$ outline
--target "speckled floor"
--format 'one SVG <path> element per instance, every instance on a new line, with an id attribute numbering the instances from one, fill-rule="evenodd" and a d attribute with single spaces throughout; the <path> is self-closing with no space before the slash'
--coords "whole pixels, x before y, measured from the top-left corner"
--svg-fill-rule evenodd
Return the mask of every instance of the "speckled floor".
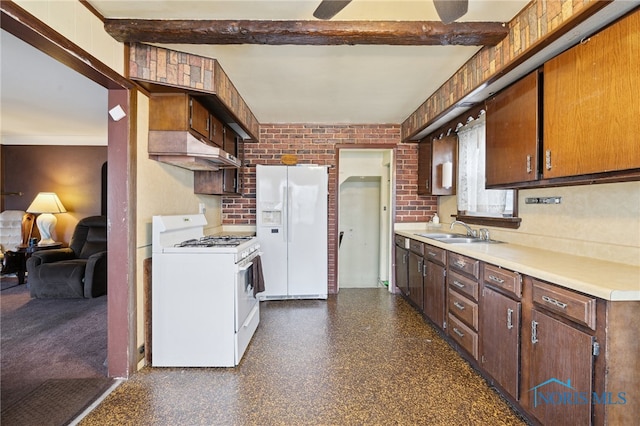
<path id="1" fill-rule="evenodd" d="M 80 422 L 80 426 L 101 425 L 433 425 L 518 425 L 525 424 L 509 406 L 405 301 L 383 289 L 344 289 L 326 301 L 262 301 L 260 325 L 240 365 L 235 368 L 145 368 L 121 385 Z"/>

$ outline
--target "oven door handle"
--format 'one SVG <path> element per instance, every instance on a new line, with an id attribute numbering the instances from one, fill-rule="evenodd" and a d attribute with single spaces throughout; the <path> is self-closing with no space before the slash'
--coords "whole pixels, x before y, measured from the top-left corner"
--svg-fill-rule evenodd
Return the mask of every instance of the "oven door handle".
<path id="1" fill-rule="evenodd" d="M 250 261 L 243 266 L 239 267 L 239 272 L 243 272 L 247 270 L 253 266 L 253 261 Z"/>

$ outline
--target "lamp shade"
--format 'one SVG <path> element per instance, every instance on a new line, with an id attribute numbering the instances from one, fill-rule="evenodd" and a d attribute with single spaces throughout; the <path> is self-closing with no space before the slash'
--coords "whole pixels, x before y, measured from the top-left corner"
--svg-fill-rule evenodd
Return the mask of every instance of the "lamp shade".
<path id="1" fill-rule="evenodd" d="M 38 244 L 40 246 L 55 244 L 55 242 L 52 237 L 52 233 L 54 232 L 57 220 L 53 214 L 64 213 L 67 211 L 56 194 L 51 192 L 40 192 L 33 201 L 26 211 L 30 213 L 40 213 L 36 221 L 40 234 L 42 238 Z"/>
<path id="2" fill-rule="evenodd" d="M 40 192 L 33 201 L 26 211 L 30 213 L 50 213 L 54 214 L 61 213 L 65 213 L 66 211 L 65 207 L 62 204 L 56 193 L 50 192 Z"/>

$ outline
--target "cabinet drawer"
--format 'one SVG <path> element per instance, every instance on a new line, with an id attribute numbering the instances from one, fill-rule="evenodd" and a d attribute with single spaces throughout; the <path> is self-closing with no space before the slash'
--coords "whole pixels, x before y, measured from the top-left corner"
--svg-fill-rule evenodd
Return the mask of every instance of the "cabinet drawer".
<path id="1" fill-rule="evenodd" d="M 516 272 L 509 271 L 493 265 L 485 264 L 483 270 L 484 283 L 505 290 L 519 298 L 522 296 L 522 282 L 521 275 Z"/>
<path id="2" fill-rule="evenodd" d="M 446 262 L 446 250 L 440 248 L 425 244 L 424 247 L 424 255 L 425 259 L 438 264 L 445 266 Z"/>
<path id="3" fill-rule="evenodd" d="M 448 256 L 449 267 L 457 270 L 468 275 L 478 278 L 479 274 L 479 261 L 453 252 L 449 252 Z"/>
<path id="4" fill-rule="evenodd" d="M 411 251 L 421 256 L 425 255 L 424 254 L 424 245 L 422 242 L 415 240 L 411 239 L 410 242 L 410 251 Z"/>
<path id="5" fill-rule="evenodd" d="M 450 270 L 447 276 L 447 282 L 450 288 L 454 289 L 460 293 L 468 296 L 477 302 L 478 299 L 478 288 L 479 286 L 477 282 L 471 279 Z"/>
<path id="6" fill-rule="evenodd" d="M 406 237 L 398 235 L 395 235 L 394 240 L 395 240 L 395 244 L 406 249 L 405 242 Z"/>
<path id="7" fill-rule="evenodd" d="M 596 329 L 596 298 L 579 294 L 575 292 L 533 279 L 533 302 L 536 304 L 594 330 Z"/>
<path id="8" fill-rule="evenodd" d="M 476 359 L 478 358 L 478 334 L 467 326 L 453 315 L 450 312 L 448 316 L 449 322 L 448 328 L 449 336 L 454 340 Z"/>
<path id="9" fill-rule="evenodd" d="M 476 331 L 478 330 L 478 304 L 469 300 L 453 290 L 449 289 L 448 296 L 448 309 L 449 313 L 454 314 L 457 318 L 461 320 Z"/>

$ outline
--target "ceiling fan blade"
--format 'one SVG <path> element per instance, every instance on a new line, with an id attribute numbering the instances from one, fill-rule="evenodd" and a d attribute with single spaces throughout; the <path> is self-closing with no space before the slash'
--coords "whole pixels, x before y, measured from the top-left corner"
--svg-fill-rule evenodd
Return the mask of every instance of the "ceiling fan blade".
<path id="1" fill-rule="evenodd" d="M 468 9 L 468 0 L 433 0 L 434 5 L 439 16 L 441 20 L 445 24 L 449 24 L 453 22 L 461 17 L 467 13 Z"/>
<path id="2" fill-rule="evenodd" d="M 318 19 L 327 20 L 332 18 L 351 2 L 351 0 L 322 0 L 316 10 L 314 11 L 313 16 Z"/>

